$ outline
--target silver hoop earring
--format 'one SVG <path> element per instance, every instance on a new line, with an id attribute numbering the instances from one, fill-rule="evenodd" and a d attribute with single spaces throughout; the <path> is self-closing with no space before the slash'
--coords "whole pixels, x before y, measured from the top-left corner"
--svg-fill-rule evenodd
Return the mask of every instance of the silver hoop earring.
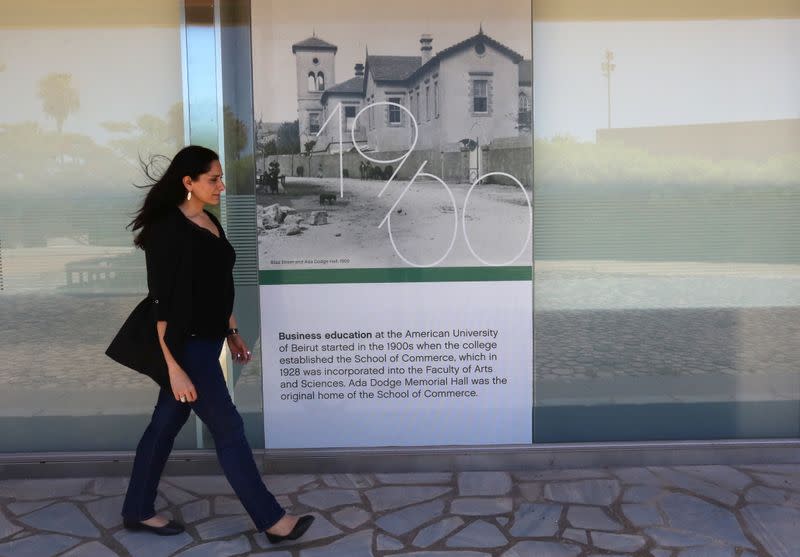
<path id="1" fill-rule="evenodd" d="M 187 201 L 191 200 L 192 196 L 192 192 L 190 190 L 187 194 L 187 198 L 186 196 Z"/>

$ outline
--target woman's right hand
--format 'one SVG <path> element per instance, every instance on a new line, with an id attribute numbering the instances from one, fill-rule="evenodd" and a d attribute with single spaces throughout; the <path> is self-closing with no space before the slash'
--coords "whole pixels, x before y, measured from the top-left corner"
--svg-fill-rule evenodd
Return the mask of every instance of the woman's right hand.
<path id="1" fill-rule="evenodd" d="M 190 403 L 197 400 L 197 393 L 192 382 L 184 370 L 180 366 L 176 365 L 169 368 L 169 375 L 170 383 L 174 396 L 177 401 Z"/>

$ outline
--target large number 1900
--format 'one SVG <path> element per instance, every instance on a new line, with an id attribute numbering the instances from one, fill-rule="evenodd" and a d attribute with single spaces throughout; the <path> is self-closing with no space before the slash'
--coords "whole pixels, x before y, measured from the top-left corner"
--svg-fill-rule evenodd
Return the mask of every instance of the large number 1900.
<path id="1" fill-rule="evenodd" d="M 485 266 L 501 266 L 510 265 L 523 255 L 531 239 L 532 232 L 533 216 L 531 201 L 522 183 L 513 175 L 502 172 L 489 172 L 478 177 L 470 186 L 461 209 L 463 237 L 471 254 Z M 392 246 L 396 254 L 407 264 L 416 267 L 432 267 L 443 261 L 451 252 L 458 234 L 458 208 L 452 190 L 440 177 L 423 171 L 428 161 L 422 163 L 380 223 L 379 228 L 386 224 Z M 512 180 L 521 190 L 525 199 L 529 216 L 529 223 L 527 235 L 519 252 L 508 260 L 499 262 L 491 262 L 476 253 L 470 241 L 466 226 L 466 217 L 469 200 L 474 188 L 484 180 L 493 176 L 502 176 Z M 392 234 L 391 215 L 407 191 L 418 177 L 433 179 L 444 187 L 450 198 L 453 211 L 453 230 L 448 249 L 435 261 L 427 263 L 420 263 L 412 261 L 401 253 Z M 359 111 L 351 125 L 351 137 L 353 145 L 362 157 L 377 164 L 388 164 L 400 162 L 378 195 L 382 196 L 415 148 L 419 134 L 417 121 L 408 109 L 397 103 L 386 101 L 379 101 L 366 106 Z M 372 158 L 364 153 L 358 145 L 355 138 L 356 124 L 362 113 L 373 107 L 382 105 L 393 106 L 406 112 L 414 126 L 414 138 L 410 147 L 404 155 L 393 159 L 381 160 Z M 338 114 L 339 149 L 340 169 L 340 194 L 344 196 L 343 161 L 343 109 L 340 102 L 324 122 L 317 134 L 317 138 L 329 123 L 334 114 Z"/>

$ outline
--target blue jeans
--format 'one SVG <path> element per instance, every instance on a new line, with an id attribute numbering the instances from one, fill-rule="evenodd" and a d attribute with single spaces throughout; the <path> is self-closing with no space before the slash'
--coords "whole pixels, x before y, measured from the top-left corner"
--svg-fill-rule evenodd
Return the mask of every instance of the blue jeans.
<path id="1" fill-rule="evenodd" d="M 265 486 L 258 471 L 248 442 L 245 437 L 243 421 L 229 395 L 218 359 L 224 339 L 204 339 L 192 337 L 187 341 L 184 353 L 178 360 L 197 390 L 197 400 L 191 404 L 176 401 L 171 391 L 162 388 L 150 422 L 138 444 L 132 472 L 121 515 L 128 520 L 139 521 L 153 517 L 158 484 L 176 436 L 187 420 L 192 409 L 207 426 L 213 437 L 219 462 L 228 481 L 258 530 L 262 531 L 272 526 L 286 513 Z"/>

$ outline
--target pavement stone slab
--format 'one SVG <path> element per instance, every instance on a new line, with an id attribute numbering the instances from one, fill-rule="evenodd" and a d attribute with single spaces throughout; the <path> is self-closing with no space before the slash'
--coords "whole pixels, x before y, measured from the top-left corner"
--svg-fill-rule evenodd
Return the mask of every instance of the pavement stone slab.
<path id="1" fill-rule="evenodd" d="M 198 499 L 195 495 L 167 483 L 161 483 L 159 490 L 163 497 L 171 503 L 176 505 L 180 505 Z"/>
<path id="2" fill-rule="evenodd" d="M 555 504 L 544 503 L 540 504 L 522 504 L 515 513 L 512 527 L 510 530 L 511 535 L 517 537 L 547 537 L 554 536 L 558 530 L 558 525 L 562 511 L 563 506 Z"/>
<path id="3" fill-rule="evenodd" d="M 730 466 L 720 465 L 706 465 L 702 466 L 681 466 L 675 467 L 675 470 L 699 477 L 706 481 L 731 490 L 740 491 L 753 482 L 751 477 Z"/>
<path id="4" fill-rule="evenodd" d="M 246 553 L 251 550 L 251 545 L 246 536 L 242 536 L 229 541 L 220 541 L 204 543 L 185 550 L 177 554 L 176 557 L 230 557 Z"/>
<path id="5" fill-rule="evenodd" d="M 189 545 L 194 541 L 190 535 L 186 532 L 172 536 L 156 536 L 151 533 L 144 531 L 130 531 L 123 529 L 113 535 L 120 544 L 122 544 L 132 557 L 169 557 L 180 550 Z"/>
<path id="6" fill-rule="evenodd" d="M 105 545 L 97 541 L 92 541 L 78 546 L 75 548 L 61 555 L 61 557 L 118 557 L 117 553 L 113 551 Z"/>
<path id="7" fill-rule="evenodd" d="M 246 514 L 246 511 L 238 497 L 234 496 L 217 496 L 213 498 L 214 514 L 221 515 L 225 515 Z"/>
<path id="8" fill-rule="evenodd" d="M 800 474 L 795 476 L 761 473 L 756 473 L 755 475 L 760 483 L 766 484 L 767 486 L 780 489 L 800 492 Z"/>
<path id="9" fill-rule="evenodd" d="M 87 502 L 99 499 L 100 497 L 95 495 L 85 494 L 81 494 L 76 496 L 69 498 L 69 500 L 77 502 Z"/>
<path id="10" fill-rule="evenodd" d="M 376 542 L 376 546 L 379 551 L 395 551 L 400 550 L 404 548 L 404 544 L 400 541 L 392 537 L 385 534 L 378 534 Z"/>
<path id="11" fill-rule="evenodd" d="M 623 502 L 630 503 L 644 503 L 654 501 L 663 494 L 666 492 L 662 489 L 650 486 L 634 486 L 625 488 L 622 499 Z"/>
<path id="12" fill-rule="evenodd" d="M 800 552 L 800 510 L 794 508 L 771 505 L 753 504 L 745 507 L 741 512 L 741 516 L 753 534 L 769 552 L 772 557 L 796 557 Z"/>
<path id="13" fill-rule="evenodd" d="M 620 495 L 621 488 L 618 480 L 595 479 L 564 482 L 554 482 L 546 484 L 544 492 L 546 498 L 553 501 L 563 503 L 572 503 L 607 506 L 614 502 Z"/>
<path id="14" fill-rule="evenodd" d="M 40 530 L 45 530 L 74 536 L 95 538 L 100 536 L 100 532 L 79 508 L 73 503 L 61 502 L 33 512 L 19 518 L 20 521 L 33 528 Z"/>
<path id="15" fill-rule="evenodd" d="M 483 553 L 476 551 L 415 551 L 411 553 L 399 553 L 391 557 L 492 557 L 487 553 Z"/>
<path id="16" fill-rule="evenodd" d="M 392 473 L 376 474 L 376 478 L 383 484 L 424 485 L 435 484 L 449 484 L 452 480 L 452 473 L 448 472 L 442 472 L 440 473 Z"/>
<path id="17" fill-rule="evenodd" d="M 298 501 L 312 508 L 320 510 L 326 510 L 345 505 L 361 504 L 361 496 L 357 490 L 332 489 L 317 489 L 312 491 L 302 493 L 297 497 Z"/>
<path id="18" fill-rule="evenodd" d="M 716 541 L 708 536 L 706 536 L 693 531 L 688 531 L 662 527 L 645 528 L 644 534 L 653 539 L 657 545 L 672 548 L 678 548 L 709 545 Z"/>
<path id="19" fill-rule="evenodd" d="M 201 499 L 186 504 L 180 508 L 181 516 L 185 524 L 191 524 L 209 517 L 211 506 L 210 501 L 206 499 Z"/>
<path id="20" fill-rule="evenodd" d="M 49 499 L 44 501 L 22 502 L 16 502 L 8 504 L 7 507 L 12 513 L 18 516 L 23 515 L 56 502 L 59 499 Z"/>
<path id="21" fill-rule="evenodd" d="M 506 545 L 508 540 L 496 526 L 483 520 L 479 520 L 470 524 L 447 539 L 445 546 L 455 548 L 487 548 L 500 547 Z"/>
<path id="22" fill-rule="evenodd" d="M 543 500 L 543 488 L 541 483 L 524 483 L 518 485 L 520 495 L 529 502 L 535 502 Z"/>
<path id="23" fill-rule="evenodd" d="M 464 525 L 464 520 L 459 517 L 450 517 L 424 528 L 417 534 L 412 543 L 415 547 L 425 548 L 435 543 L 457 529 Z"/>
<path id="24" fill-rule="evenodd" d="M 126 493 L 129 481 L 129 478 L 125 477 L 101 477 L 95 479 L 91 484 L 89 488 L 89 492 L 102 496 L 110 496 L 123 495 Z"/>
<path id="25" fill-rule="evenodd" d="M 315 481 L 315 476 L 311 475 L 266 475 L 262 477 L 269 491 L 276 495 L 283 495 L 295 493 Z"/>
<path id="26" fill-rule="evenodd" d="M 337 527 L 329 521 L 323 516 L 318 513 L 313 513 L 315 517 L 315 521 L 304 535 L 299 540 L 288 540 L 280 543 L 281 549 L 307 544 L 342 534 L 342 530 Z M 266 536 L 262 531 L 252 536 L 260 548 L 269 549 L 275 548 L 275 546 L 269 542 Z"/>
<path id="27" fill-rule="evenodd" d="M 784 474 L 796 476 L 800 476 L 800 464 L 764 464 L 762 465 L 741 465 L 736 467 L 746 471 L 764 472 L 767 473 Z"/>
<path id="28" fill-rule="evenodd" d="M 738 494 L 700 479 L 673 469 L 665 468 L 658 468 L 653 470 L 670 484 L 717 501 L 727 506 L 734 506 L 738 500 Z"/>
<path id="29" fill-rule="evenodd" d="M 591 534 L 592 545 L 609 551 L 634 552 L 642 548 L 646 545 L 646 539 L 638 535 L 609 533 L 605 532 L 593 531 Z"/>
<path id="30" fill-rule="evenodd" d="M 612 468 L 611 472 L 623 482 L 627 485 L 652 485 L 659 486 L 663 484 L 663 481 L 651 471 L 646 468 L 630 467 L 624 467 L 620 468 Z"/>
<path id="31" fill-rule="evenodd" d="M 300 550 L 300 557 L 375 557 L 372 550 L 373 542 L 373 530 L 365 530 L 347 536 L 322 547 Z"/>
<path id="32" fill-rule="evenodd" d="M 375 524 L 385 531 L 397 536 L 404 534 L 428 522 L 441 515 L 445 505 L 443 501 L 437 500 L 405 508 L 383 516 L 375 520 Z"/>
<path id="33" fill-rule="evenodd" d="M 196 495 L 233 495 L 234 493 L 227 479 L 223 476 L 218 476 L 206 475 L 204 476 L 171 476 L 162 479 L 162 484 L 166 483 Z"/>
<path id="34" fill-rule="evenodd" d="M 80 543 L 79 539 L 70 536 L 66 536 L 58 534 L 37 534 L 31 536 L 3 543 L 0 543 L 0 557 L 50 557 L 71 548 Z"/>
<path id="35" fill-rule="evenodd" d="M 481 516 L 503 514 L 511 513 L 513 509 L 513 500 L 507 497 L 497 498 L 464 497 L 455 499 L 451 502 L 451 512 L 458 515 Z"/>
<path id="36" fill-rule="evenodd" d="M 784 491 L 774 488 L 757 485 L 746 491 L 745 500 L 750 503 L 759 503 L 776 504 L 781 505 L 787 503 L 791 498 L 790 492 Z"/>
<path id="37" fill-rule="evenodd" d="M 122 521 L 121 511 L 124 499 L 124 495 L 117 495 L 119 496 L 107 497 L 85 504 L 85 506 L 92 518 L 106 529 L 111 529 L 121 525 Z"/>
<path id="38" fill-rule="evenodd" d="M 566 528 L 562 536 L 567 540 L 575 541 L 584 545 L 588 544 L 588 536 L 587 532 L 583 530 L 579 530 L 571 528 Z"/>
<path id="39" fill-rule="evenodd" d="M 332 515 L 333 519 L 338 523 L 351 529 L 354 529 L 366 522 L 371 517 L 370 513 L 359 507 L 347 507 L 336 512 Z"/>
<path id="40" fill-rule="evenodd" d="M 82 493 L 92 480 L 87 478 L 63 478 L 59 479 L 24 479 L 4 480 L 0 481 L 0 497 L 14 498 L 18 501 L 32 501 L 76 496 Z"/>
<path id="41" fill-rule="evenodd" d="M 655 526 L 664 524 L 664 520 L 657 508 L 653 505 L 637 503 L 631 503 L 621 505 L 622 512 L 625 516 L 635 527 L 639 528 L 647 526 Z"/>
<path id="42" fill-rule="evenodd" d="M 401 507 L 437 498 L 453 489 L 449 487 L 429 486 L 389 486 L 371 489 L 364 492 L 369 501 L 374 511 L 382 511 Z"/>
<path id="43" fill-rule="evenodd" d="M 461 496 L 499 496 L 506 495 L 511 490 L 512 484 L 510 473 L 504 472 L 463 472 L 458 474 L 458 491 Z"/>
<path id="44" fill-rule="evenodd" d="M 231 536 L 237 534 L 255 530 L 254 526 L 249 516 L 243 515 L 234 515 L 217 518 L 212 518 L 203 522 L 198 523 L 194 526 L 199 536 L 203 540 L 207 540 Z"/>
<path id="45" fill-rule="evenodd" d="M 23 528 L 15 524 L 8 519 L 0 506 L 0 540 L 10 537 L 19 532 L 21 532 Z"/>
<path id="46" fill-rule="evenodd" d="M 714 505 L 696 497 L 677 493 L 670 493 L 662 498 L 659 505 L 667 517 L 668 523 L 674 528 L 709 536 L 719 540 L 724 540 L 733 545 L 737 545 L 748 548 L 752 548 L 750 541 L 745 537 L 734 514 L 730 510 Z"/>
<path id="47" fill-rule="evenodd" d="M 622 525 L 617 521 L 609 516 L 603 508 L 599 507 L 575 506 L 571 506 L 567 512 L 567 518 L 572 527 L 591 530 L 615 531 L 619 531 L 623 529 Z"/>
<path id="48" fill-rule="evenodd" d="M 678 557 L 736 557 L 736 552 L 734 548 L 730 547 L 713 547 L 707 546 L 705 547 L 700 547 L 690 548 L 682 550 L 678 553 Z"/>
<path id="49" fill-rule="evenodd" d="M 582 549 L 580 546 L 564 543 L 541 541 L 523 541 L 517 543 L 507 551 L 503 553 L 501 557 L 575 557 L 581 553 Z"/>
<path id="50" fill-rule="evenodd" d="M 651 550 L 651 556 L 654 557 L 672 557 L 673 552 L 671 550 L 663 549 L 655 549 Z"/>

